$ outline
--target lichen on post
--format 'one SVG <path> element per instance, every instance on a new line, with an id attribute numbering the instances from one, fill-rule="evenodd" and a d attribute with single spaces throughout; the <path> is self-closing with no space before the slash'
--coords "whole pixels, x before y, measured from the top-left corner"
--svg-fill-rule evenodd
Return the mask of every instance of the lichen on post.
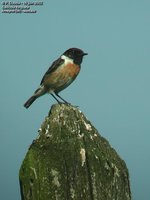
<path id="1" fill-rule="evenodd" d="M 62 104 L 54 104 L 52 107 L 48 115 L 40 128 L 38 137 L 34 140 L 29 149 L 21 166 L 19 175 L 22 200 L 114 200 L 131 200 L 131 197 L 128 171 L 125 162 L 121 159 L 117 153 L 110 145 L 106 139 L 101 136 L 91 123 L 78 108 L 70 105 Z"/>

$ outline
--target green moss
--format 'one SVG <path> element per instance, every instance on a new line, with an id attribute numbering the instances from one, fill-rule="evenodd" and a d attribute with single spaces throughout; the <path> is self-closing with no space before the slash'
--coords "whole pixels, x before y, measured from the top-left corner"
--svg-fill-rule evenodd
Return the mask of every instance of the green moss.
<path id="1" fill-rule="evenodd" d="M 22 200 L 30 199 L 31 200 L 72 200 L 110 200 L 114 199 L 123 200 L 130 200 L 131 198 L 129 183 L 128 171 L 124 162 L 118 155 L 114 149 L 110 146 L 107 140 L 103 138 L 81 112 L 75 107 L 63 104 L 61 105 L 54 105 L 45 120 L 41 126 L 38 138 L 31 145 L 20 169 L 20 186 L 22 193 Z"/>

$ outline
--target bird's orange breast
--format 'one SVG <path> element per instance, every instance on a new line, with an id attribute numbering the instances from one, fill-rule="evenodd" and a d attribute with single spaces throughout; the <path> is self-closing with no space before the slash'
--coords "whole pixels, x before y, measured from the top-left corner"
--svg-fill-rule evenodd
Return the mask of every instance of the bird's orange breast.
<path id="1" fill-rule="evenodd" d="M 77 75 L 79 73 L 80 69 L 81 68 L 77 65 L 72 63 L 69 63 L 63 67 L 62 68 L 61 70 L 63 71 L 61 72 L 67 74 L 72 77 Z"/>
<path id="2" fill-rule="evenodd" d="M 54 91 L 60 88 L 60 90 L 65 88 L 69 85 L 70 85 L 73 80 L 75 79 L 78 74 L 80 70 L 80 66 L 77 65 L 72 63 L 66 63 L 68 64 L 64 64 L 56 69 L 55 71 L 48 75 L 44 81 L 44 87 L 45 85 L 48 89 L 49 87 L 49 91 Z"/>

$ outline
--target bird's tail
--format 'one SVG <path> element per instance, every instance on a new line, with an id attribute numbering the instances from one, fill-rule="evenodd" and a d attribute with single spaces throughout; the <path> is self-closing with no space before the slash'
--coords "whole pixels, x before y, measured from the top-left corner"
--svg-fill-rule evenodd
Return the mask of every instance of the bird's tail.
<path id="1" fill-rule="evenodd" d="M 29 108 L 32 103 L 39 97 L 34 95 L 32 96 L 28 99 L 24 105 L 25 108 Z"/>
<path id="2" fill-rule="evenodd" d="M 25 108 L 29 108 L 32 103 L 39 97 L 45 94 L 46 92 L 46 90 L 44 86 L 40 86 L 34 93 L 33 96 L 32 96 L 28 99 L 24 105 Z"/>

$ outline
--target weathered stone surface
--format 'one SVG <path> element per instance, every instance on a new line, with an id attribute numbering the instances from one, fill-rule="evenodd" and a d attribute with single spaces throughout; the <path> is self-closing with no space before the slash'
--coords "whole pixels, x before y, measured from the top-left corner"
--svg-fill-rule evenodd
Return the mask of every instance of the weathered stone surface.
<path id="1" fill-rule="evenodd" d="M 70 105 L 61 104 L 63 105 L 56 104 L 52 106 L 48 116 L 43 123 L 39 131 L 39 135 L 37 139 L 33 141 L 22 164 L 19 175 L 22 200 L 131 200 L 128 171 L 124 161 L 120 158 L 114 149 L 109 145 L 108 141 L 101 136 L 79 109 Z"/>

